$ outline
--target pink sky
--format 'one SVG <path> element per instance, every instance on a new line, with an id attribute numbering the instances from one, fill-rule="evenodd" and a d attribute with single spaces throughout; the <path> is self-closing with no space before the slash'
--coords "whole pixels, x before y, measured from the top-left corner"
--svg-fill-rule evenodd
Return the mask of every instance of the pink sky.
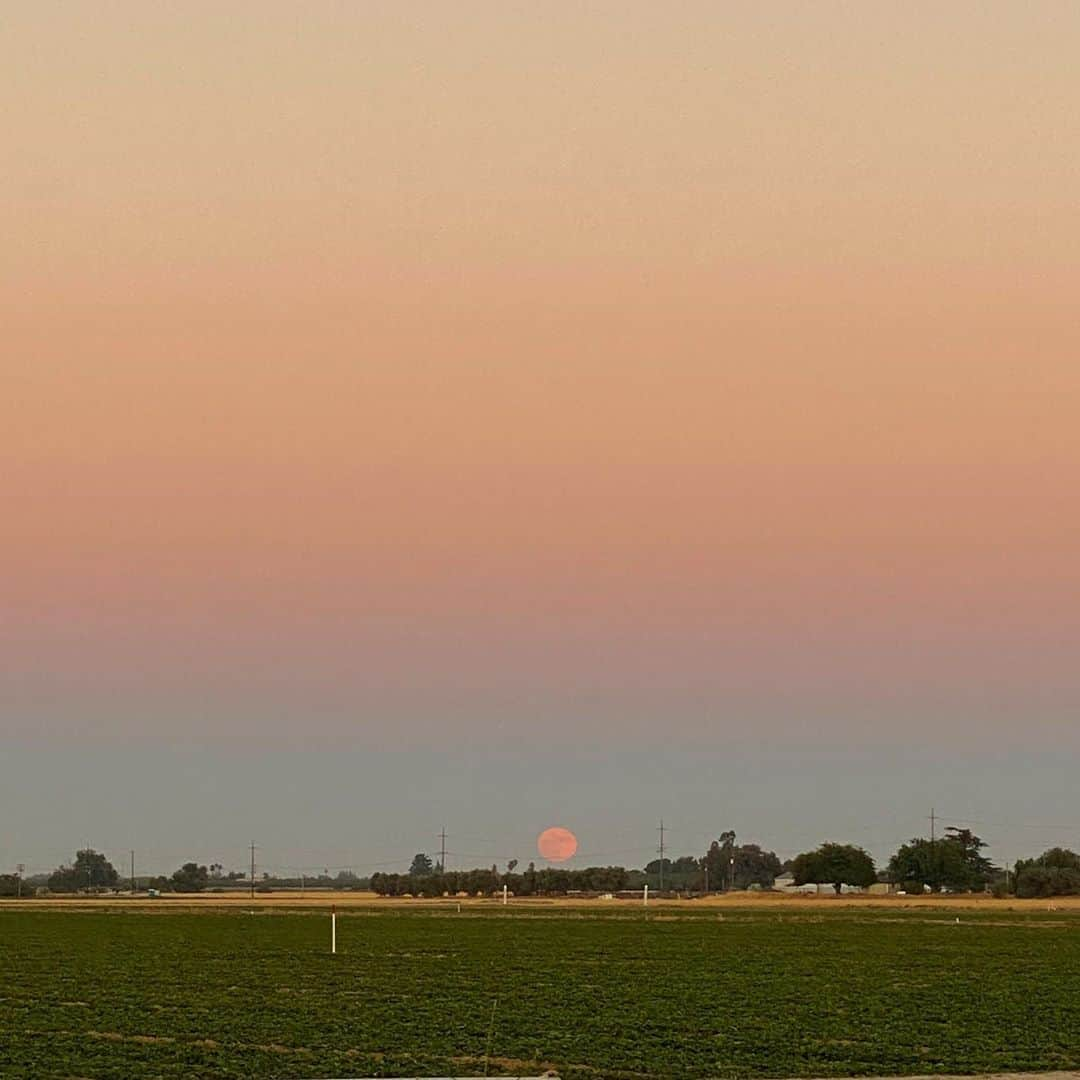
<path id="1" fill-rule="evenodd" d="M 21 736 L 352 737 L 375 745 L 503 737 L 645 744 L 660 730 L 674 741 L 806 737 L 888 743 L 924 736 L 1076 746 L 1080 415 L 1077 317 L 1078 9 L 1057 3 L 735 5 L 261 4 L 28 4 L 6 15 L 0 57 L 11 113 L 0 172 L 2 363 L 2 729 Z"/>

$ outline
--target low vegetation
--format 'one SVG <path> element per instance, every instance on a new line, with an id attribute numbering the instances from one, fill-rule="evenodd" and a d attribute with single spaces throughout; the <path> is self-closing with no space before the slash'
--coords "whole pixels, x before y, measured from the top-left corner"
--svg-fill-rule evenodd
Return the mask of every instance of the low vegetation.
<path id="1" fill-rule="evenodd" d="M 1080 894 L 1080 856 L 1071 851 L 1055 847 L 1037 858 L 1018 862 L 1016 868 L 1016 892 L 1019 897 L 1048 897 Z"/>
<path id="2" fill-rule="evenodd" d="M 570 908 L 529 915 L 373 912 L 338 918 L 339 955 L 329 956 L 328 919 L 320 914 L 179 913 L 34 911 L 15 907 L 0 910 L 0 963 L 7 975 L 0 1002 L 0 1076 L 124 1080 L 200 1078 L 533 1074 L 552 1066 L 565 1078 L 776 1077 L 959 1073 L 1080 1068 L 1080 917 L 965 914 L 963 921 L 910 913 L 783 915 L 728 910 L 722 920 L 700 909 L 690 918 L 647 918 L 641 909 L 605 919 Z"/>

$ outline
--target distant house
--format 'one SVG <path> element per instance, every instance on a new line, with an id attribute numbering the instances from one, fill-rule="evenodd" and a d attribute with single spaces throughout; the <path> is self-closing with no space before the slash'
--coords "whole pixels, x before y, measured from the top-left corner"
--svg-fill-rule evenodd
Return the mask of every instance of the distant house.
<path id="1" fill-rule="evenodd" d="M 786 872 L 775 879 L 773 887 L 774 891 L 792 895 L 836 895 L 836 891 L 832 883 L 807 883 L 796 886 L 792 872 Z M 841 887 L 841 894 L 861 894 L 868 891 L 861 887 L 844 884 Z"/>
<path id="2" fill-rule="evenodd" d="M 812 883 L 796 885 L 792 872 L 786 872 L 775 878 L 772 890 L 787 894 L 817 895 L 820 886 Z"/>

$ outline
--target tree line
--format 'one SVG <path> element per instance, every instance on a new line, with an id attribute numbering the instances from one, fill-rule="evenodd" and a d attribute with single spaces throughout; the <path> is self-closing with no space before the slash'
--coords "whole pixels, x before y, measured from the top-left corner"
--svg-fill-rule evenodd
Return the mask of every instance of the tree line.
<path id="1" fill-rule="evenodd" d="M 997 894 L 1031 898 L 1080 894 L 1080 854 L 1058 847 L 1016 863 L 1011 874 L 985 857 L 986 842 L 967 829 L 949 828 L 943 837 L 917 837 L 900 846 L 881 870 L 860 846 L 829 842 L 786 861 L 757 844 L 739 844 L 733 831 L 722 832 L 701 856 L 655 859 L 639 870 L 614 865 L 573 869 L 530 864 L 519 873 L 517 860 L 511 860 L 501 872 L 498 867 L 448 871 L 424 853 L 417 853 L 407 873 L 375 873 L 366 879 L 344 870 L 335 876 L 273 877 L 267 874 L 254 886 L 259 891 L 305 887 L 370 890 L 385 896 L 491 895 L 505 888 L 515 896 L 616 893 L 649 887 L 651 891 L 695 894 L 772 887 L 781 874 L 790 873 L 794 885 L 830 885 L 839 893 L 843 887 L 865 888 L 882 881 L 909 893 L 993 891 Z M 62 865 L 46 877 L 23 880 L 18 874 L 0 874 L 0 897 L 29 896 L 39 885 L 54 893 L 118 891 L 131 885 L 103 854 L 88 848 L 77 851 L 71 864 Z M 170 875 L 139 879 L 139 886 L 163 892 L 194 893 L 249 884 L 243 871 L 227 871 L 219 864 L 186 863 Z"/>
<path id="2" fill-rule="evenodd" d="M 33 895 L 37 887 L 53 893 L 124 891 L 133 887 L 132 879 L 122 875 L 104 854 L 88 848 L 77 851 L 71 863 L 61 865 L 49 874 L 37 875 L 24 879 L 20 875 L 0 874 L 0 897 Z M 237 870 L 227 871 L 218 862 L 205 865 L 187 861 L 170 875 L 140 876 L 134 884 L 139 888 L 161 892 L 192 893 L 250 886 L 247 872 Z M 370 881 L 344 869 L 332 877 L 327 873 L 283 878 L 264 872 L 255 885 L 255 891 L 309 887 L 331 889 L 368 889 Z"/>
<path id="3" fill-rule="evenodd" d="M 470 895 L 490 895 L 504 889 L 516 896 L 562 895 L 572 892 L 605 893 L 622 891 L 633 887 L 630 876 L 636 872 L 620 867 L 591 867 L 583 869 L 566 869 L 551 867 L 538 868 L 532 862 L 519 874 L 511 866 L 501 874 L 496 867 L 458 871 L 444 871 L 437 864 L 427 873 L 376 873 L 371 876 L 370 889 L 380 895 L 391 896 L 407 895 L 433 897 L 463 893 Z"/>
<path id="4" fill-rule="evenodd" d="M 501 875 L 497 869 L 445 872 L 424 853 L 416 855 L 408 874 L 373 874 L 370 888 L 382 895 L 440 896 L 450 894 L 489 895 L 504 888 L 518 896 L 637 891 L 648 885 L 650 890 L 694 894 L 773 887 L 778 876 L 790 872 L 793 885 L 828 885 L 839 894 L 845 886 L 864 889 L 881 882 L 908 893 L 993 891 L 998 895 L 1033 897 L 1080 894 L 1080 856 L 1068 849 L 1054 848 L 1033 859 L 1017 861 L 1012 873 L 995 865 L 983 854 L 987 843 L 968 829 L 951 827 L 940 837 L 917 837 L 902 845 L 880 870 L 869 853 L 857 845 L 828 842 L 786 861 L 756 844 L 737 844 L 734 831 L 723 832 L 701 857 L 685 856 L 653 860 L 641 870 L 610 866 L 568 870 L 530 866 L 524 874 L 515 873 L 516 860 Z"/>

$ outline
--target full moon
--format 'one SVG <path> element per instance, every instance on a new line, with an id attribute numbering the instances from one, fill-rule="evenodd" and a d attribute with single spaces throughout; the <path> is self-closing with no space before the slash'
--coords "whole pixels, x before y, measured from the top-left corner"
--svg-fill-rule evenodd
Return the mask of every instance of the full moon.
<path id="1" fill-rule="evenodd" d="M 537 840 L 537 847 L 541 856 L 548 861 L 557 863 L 568 860 L 577 852 L 578 842 L 574 833 L 567 829 L 559 826 L 554 826 L 546 829 L 540 834 Z"/>

